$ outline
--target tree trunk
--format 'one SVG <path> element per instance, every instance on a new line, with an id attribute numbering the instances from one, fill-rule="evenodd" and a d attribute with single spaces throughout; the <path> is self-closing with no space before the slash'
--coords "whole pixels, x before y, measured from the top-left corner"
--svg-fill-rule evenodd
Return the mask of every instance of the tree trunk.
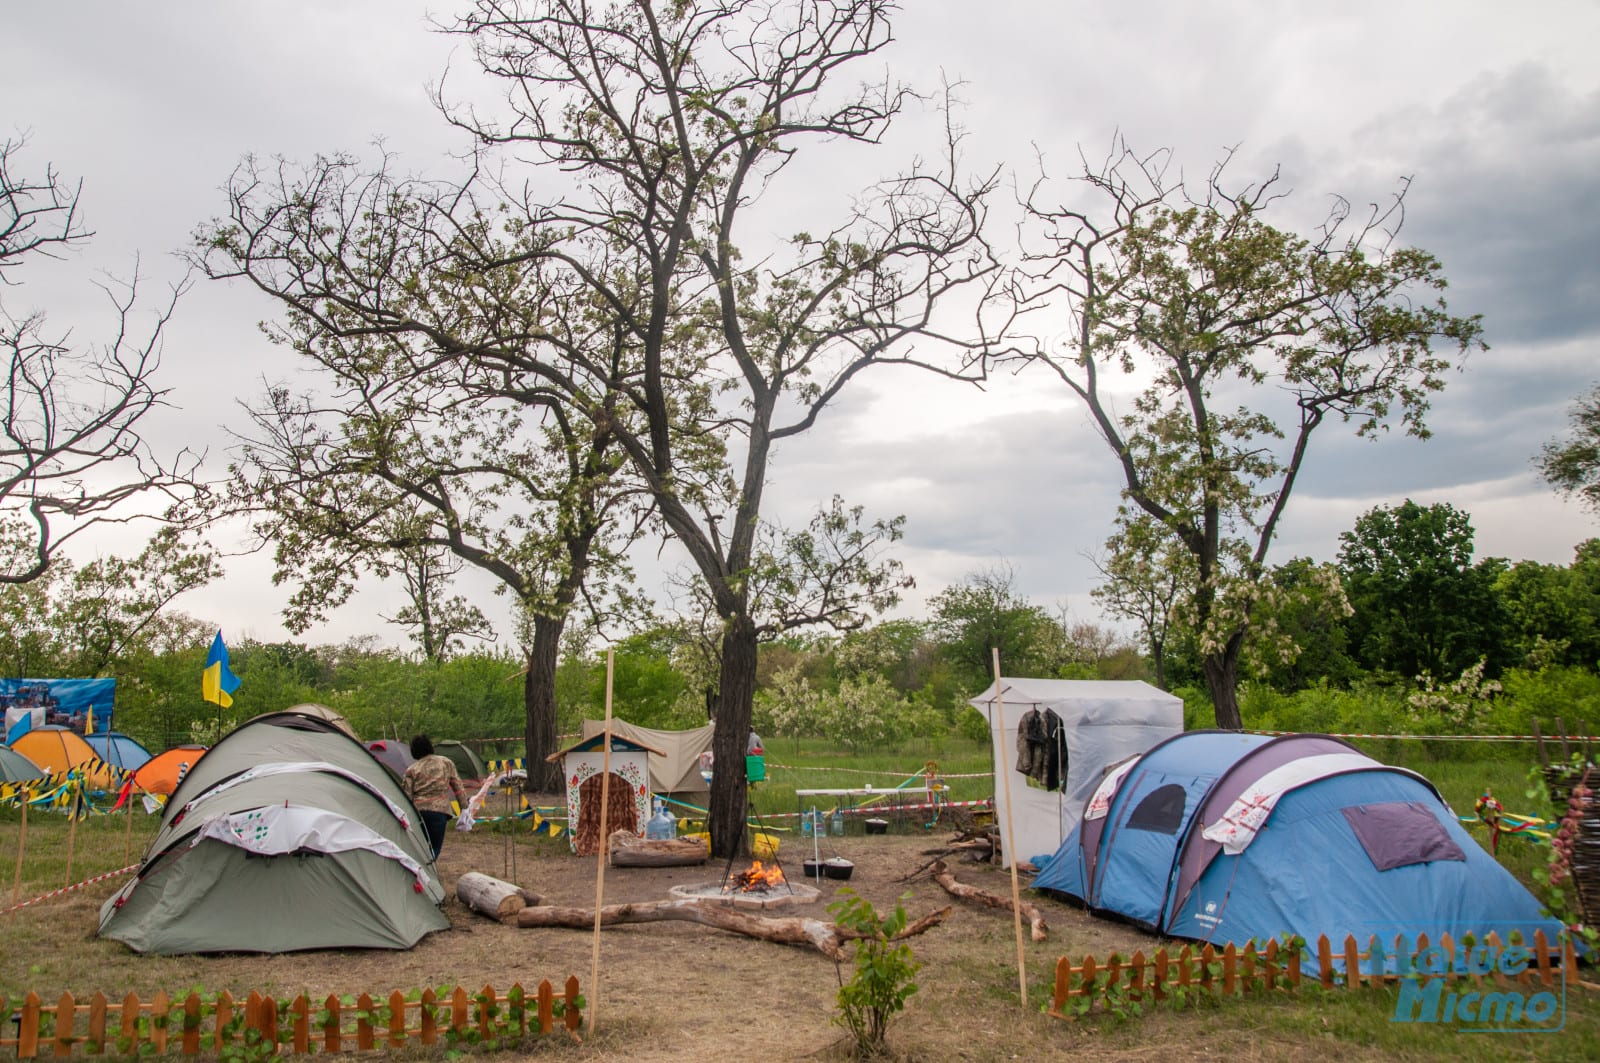
<path id="1" fill-rule="evenodd" d="M 548 762 L 546 758 L 557 750 L 555 683 L 564 618 L 535 617 L 533 643 L 528 652 L 524 689 L 525 717 L 525 762 L 527 775 L 524 790 L 531 793 L 554 793 L 563 790 L 562 765 Z"/>
<path id="2" fill-rule="evenodd" d="M 1242 730 L 1242 720 L 1237 698 L 1237 668 L 1243 636 L 1234 636 L 1222 650 L 1206 655 L 1203 661 L 1203 669 L 1208 688 L 1214 703 L 1216 724 L 1218 728 L 1229 730 Z"/>
<path id="3" fill-rule="evenodd" d="M 742 615 L 729 620 L 722 641 L 720 685 L 713 741 L 713 775 L 708 823 L 712 844 L 711 853 L 715 859 L 745 854 L 747 797 L 745 757 L 751 727 L 757 660 L 756 626 L 750 616 Z"/>

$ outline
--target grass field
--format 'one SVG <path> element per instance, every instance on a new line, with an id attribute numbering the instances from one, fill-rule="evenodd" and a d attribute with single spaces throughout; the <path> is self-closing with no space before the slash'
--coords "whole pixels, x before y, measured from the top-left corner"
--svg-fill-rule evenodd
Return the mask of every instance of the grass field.
<path id="1" fill-rule="evenodd" d="M 1554 1035 L 1465 1035 L 1444 1027 L 1395 1023 L 1393 991 L 1317 992 L 1242 999 L 1180 1009 L 1164 1007 L 1125 1019 L 1100 1014 L 1072 1024 L 1043 1018 L 1038 1009 L 1048 994 L 1050 957 L 1154 947 L 1155 939 L 1046 901 L 1054 931 L 1049 944 L 1031 947 L 1029 1006 L 1018 1016 L 1010 919 L 957 909 L 967 937 L 919 941 L 925 990 L 901 1021 L 903 1058 L 999 1060 L 1036 1052 L 1054 1057 L 1093 1052 L 1095 1060 L 1185 1058 L 1220 1055 L 1247 1062 L 1335 1052 L 1341 1059 L 1499 1060 L 1509 1058 L 1590 1060 L 1600 1058 L 1600 996 L 1569 986 L 1566 1030 Z M 139 957 L 93 939 L 92 913 L 118 883 L 109 880 L 0 919 L 0 993 L 12 1002 L 31 988 L 48 997 L 64 988 L 98 987 L 111 993 L 133 987 L 121 981 L 185 992 L 208 977 L 191 957 Z M 949 782 L 953 801 L 990 795 L 988 746 L 952 737 L 944 742 L 867 755 L 842 753 L 817 743 L 780 740 L 767 747 L 768 779 L 752 795 L 755 810 L 790 831 L 797 806 L 796 789 L 893 788 L 908 780 L 921 792 L 920 770 L 932 759 Z M 14 892 L 24 900 L 136 861 L 157 826 L 155 817 L 94 817 L 72 829 L 59 815 L 29 814 L 26 856 L 16 879 L 20 813 L 0 808 L 0 864 L 5 870 L 0 908 L 9 907 Z M 1391 762 L 1406 763 L 1431 778 L 1458 812 L 1470 814 L 1476 796 L 1489 786 L 1510 812 L 1549 816 L 1543 799 L 1525 797 L 1525 766 L 1515 760 L 1442 760 L 1421 751 L 1413 757 L 1383 752 Z M 614 1037 L 568 1051 L 575 1058 L 678 1058 L 665 1050 L 653 1055 L 625 1037 Z M 630 1019 L 624 1003 L 611 1013 L 625 1031 L 649 1030 L 651 1021 L 696 1022 L 695 1008 L 722 1008 L 726 1003 L 693 993 L 669 1019 Z M 1520 838 L 1506 838 L 1500 846 L 1501 862 L 1527 883 L 1545 850 Z M 451 971 L 416 971 L 430 953 L 419 947 L 411 957 L 395 957 L 397 977 L 423 985 L 455 976 Z M 254 962 L 265 984 L 317 959 L 240 958 L 246 975 Z M 526 864 L 569 859 L 546 839 L 518 838 Z M 906 818 L 895 828 L 913 848 L 946 832 Z M 869 846 L 856 817 L 849 820 L 847 845 Z M 978 873 L 990 891 L 1005 892 L 1005 875 Z M 500 857 L 492 835 L 477 843 L 498 868 Z M 705 1045 L 706 1058 L 736 1058 Z M 770 1058 L 792 1058 L 781 1047 L 764 1051 Z M 767 992 L 758 972 L 748 991 Z M 705 967 L 694 967 L 709 988 Z"/>

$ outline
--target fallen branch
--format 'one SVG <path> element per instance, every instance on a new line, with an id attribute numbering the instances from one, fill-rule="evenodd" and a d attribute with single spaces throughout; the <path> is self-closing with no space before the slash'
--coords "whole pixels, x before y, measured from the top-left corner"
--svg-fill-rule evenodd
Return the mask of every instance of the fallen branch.
<path id="1" fill-rule="evenodd" d="M 958 899 L 972 901 L 987 907 L 1008 911 L 1013 910 L 1012 901 L 1007 898 L 958 882 L 943 861 L 935 861 L 930 867 L 934 880 L 951 895 Z M 1029 902 L 1023 901 L 1019 905 L 1020 912 L 1030 921 L 1031 939 L 1035 942 L 1047 941 L 1048 928 L 1041 911 Z"/>
<path id="2" fill-rule="evenodd" d="M 692 922 L 780 944 L 809 945 L 838 963 L 847 959 L 843 944 L 868 935 L 838 927 L 835 923 L 804 917 L 770 917 L 753 915 L 733 908 L 694 899 L 675 900 L 606 906 L 600 909 L 601 926 L 667 921 Z M 583 930 L 592 929 L 595 924 L 595 910 L 572 907 L 546 906 L 522 909 L 516 916 L 517 926 L 525 928 L 560 927 Z M 948 907 L 922 917 L 895 936 L 896 940 L 922 933 L 943 921 L 950 911 Z"/>

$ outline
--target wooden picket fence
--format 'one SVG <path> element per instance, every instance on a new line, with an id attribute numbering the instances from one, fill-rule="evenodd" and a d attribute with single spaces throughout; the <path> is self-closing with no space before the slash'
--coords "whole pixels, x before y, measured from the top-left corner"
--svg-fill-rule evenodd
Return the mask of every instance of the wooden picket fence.
<path id="1" fill-rule="evenodd" d="M 206 1001 L 195 992 L 178 1001 L 161 992 L 147 1003 L 131 992 L 117 1003 L 97 992 L 84 1003 L 63 992 L 54 1004 L 47 1004 L 31 991 L 13 1016 L 0 1007 L 0 1018 L 16 1020 L 15 1036 L 0 1028 L 0 1051 L 14 1046 L 17 1058 L 70 1057 L 76 1047 L 93 1056 L 109 1051 L 123 1056 L 174 1051 L 182 1055 L 213 1054 L 336 1053 L 423 1045 L 517 1041 L 531 1033 L 548 1035 L 560 1028 L 575 1038 L 581 1023 L 579 979 L 570 976 L 560 996 L 546 979 L 530 995 L 517 983 L 502 995 L 487 985 L 476 995 L 459 986 L 442 995 L 426 989 L 413 1001 L 397 990 L 379 1001 L 364 993 L 351 1004 L 332 994 L 318 1004 L 304 995 L 282 1000 L 252 992 L 241 1002 L 225 991 Z"/>
<path id="2" fill-rule="evenodd" d="M 1405 939 L 1395 938 L 1393 951 L 1373 936 L 1363 952 L 1353 936 L 1347 936 L 1341 950 L 1336 952 L 1325 935 L 1317 941 L 1315 974 L 1303 970 L 1311 951 L 1269 941 L 1262 949 L 1249 942 L 1242 949 L 1231 943 L 1222 947 L 1185 945 L 1175 954 L 1159 947 L 1148 960 L 1141 949 L 1125 960 L 1114 954 L 1104 963 L 1087 954 L 1081 964 L 1073 965 L 1066 956 L 1058 961 L 1050 1015 L 1069 1020 L 1099 1004 L 1112 1011 L 1126 1002 L 1142 1003 L 1192 999 L 1196 993 L 1229 996 L 1251 992 L 1292 991 L 1310 979 L 1323 988 L 1386 984 L 1408 976 L 1391 969 L 1390 961 L 1407 945 Z M 1513 977 L 1499 972 L 1483 976 L 1457 972 L 1442 977 L 1471 979 L 1477 984 L 1486 976 L 1501 985 L 1553 985 L 1565 975 L 1577 980 L 1577 960 L 1570 939 L 1552 946 L 1543 931 L 1535 932 L 1528 965 Z M 1457 944 L 1447 933 L 1437 943 L 1447 956 L 1455 956 Z M 1415 956 L 1429 948 L 1428 935 L 1421 934 L 1407 955 Z M 1498 952 L 1503 942 L 1492 932 L 1480 942 Z"/>

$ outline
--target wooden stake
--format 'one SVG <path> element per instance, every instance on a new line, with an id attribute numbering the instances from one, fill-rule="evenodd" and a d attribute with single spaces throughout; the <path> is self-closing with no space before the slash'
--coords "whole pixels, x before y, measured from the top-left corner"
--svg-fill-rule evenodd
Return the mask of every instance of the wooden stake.
<path id="1" fill-rule="evenodd" d="M 1020 1002 L 1025 1009 L 1028 1005 L 1019 878 L 1017 867 L 1018 857 L 1014 840 L 1010 772 L 1003 757 L 996 762 L 996 773 L 1002 777 L 1005 800 L 1005 854 L 1009 859 L 1019 984 Z M 996 646 L 992 650 L 992 661 L 995 686 L 995 702 L 996 724 L 1003 749 L 1005 735 L 1002 685 L 999 650 Z"/>
<path id="2" fill-rule="evenodd" d="M 127 806 L 126 813 L 125 850 L 123 862 L 124 867 L 131 862 L 131 837 L 133 822 L 133 805 L 137 790 L 141 788 L 132 783 L 130 778 L 130 784 L 127 790 L 126 802 Z"/>
<path id="3" fill-rule="evenodd" d="M 69 834 L 66 864 L 66 877 L 64 885 L 68 886 L 72 884 L 72 871 L 79 804 L 82 793 L 82 785 L 75 775 L 69 777 L 69 785 L 73 786 L 73 798 L 69 813 Z"/>
<path id="4" fill-rule="evenodd" d="M 16 869 L 14 877 L 12 904 L 13 910 L 10 917 L 10 921 L 15 922 L 15 907 L 20 901 L 21 879 L 27 832 L 29 798 L 32 788 L 25 788 L 19 792 L 22 799 L 21 818 Z"/>
<path id="5" fill-rule="evenodd" d="M 614 662 L 614 648 L 608 648 L 607 657 L 604 728 L 602 734 L 603 744 L 599 843 L 597 857 L 597 875 L 590 991 L 588 1002 L 588 1025 L 590 1037 L 594 1036 L 600 991 L 599 971 L 604 875 L 609 846 L 607 842 L 609 833 L 608 826 L 610 761 L 612 737 L 612 709 Z"/>

